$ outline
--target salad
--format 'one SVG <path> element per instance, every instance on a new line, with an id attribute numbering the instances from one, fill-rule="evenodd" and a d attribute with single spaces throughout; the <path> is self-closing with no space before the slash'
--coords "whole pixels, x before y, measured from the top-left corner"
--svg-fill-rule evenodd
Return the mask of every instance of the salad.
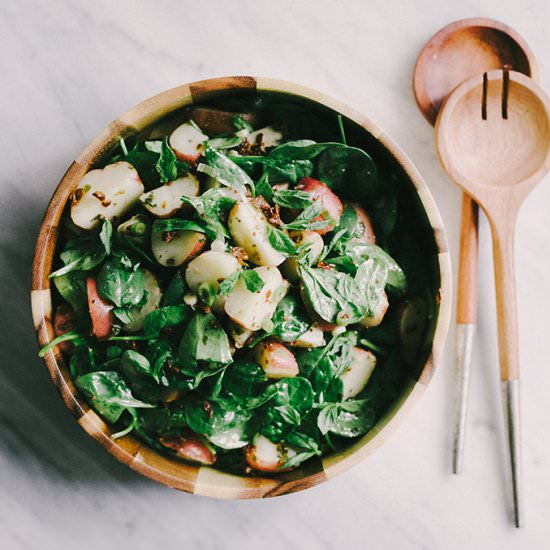
<path id="1" fill-rule="evenodd" d="M 347 142 L 353 123 L 331 114 L 325 141 L 312 140 L 320 131 L 308 123 L 297 130 L 297 120 L 308 115 L 307 106 L 294 107 L 290 115 L 257 100 L 238 109 L 203 106 L 189 108 L 183 118 L 121 142 L 105 163 L 86 173 L 70 197 L 51 279 L 56 290 L 54 324 L 56 338 L 41 350 L 42 357 L 57 345 L 66 357 L 73 382 L 92 408 L 112 427 L 114 439 L 132 433 L 161 453 L 243 474 L 286 472 L 312 458 L 336 451 L 370 430 L 397 395 L 404 379 L 418 361 L 430 314 L 429 284 L 420 277 L 415 266 L 422 261 L 402 213 L 394 179 L 378 171 L 378 165 L 364 149 Z"/>

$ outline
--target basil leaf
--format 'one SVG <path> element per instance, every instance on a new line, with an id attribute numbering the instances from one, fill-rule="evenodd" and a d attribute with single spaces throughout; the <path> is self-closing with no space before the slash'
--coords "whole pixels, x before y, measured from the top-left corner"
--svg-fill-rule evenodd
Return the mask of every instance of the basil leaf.
<path id="1" fill-rule="evenodd" d="M 310 205 L 313 201 L 311 194 L 300 190 L 275 190 L 273 193 L 273 201 L 280 206 L 293 209 L 303 209 Z"/>
<path id="2" fill-rule="evenodd" d="M 65 275 L 57 276 L 53 279 L 55 287 L 63 299 L 68 302 L 77 315 L 79 321 L 86 318 L 88 311 L 88 306 L 86 284 L 86 273 L 82 271 L 73 271 Z"/>
<path id="3" fill-rule="evenodd" d="M 369 431 L 375 423 L 375 413 L 368 400 L 349 400 L 339 403 L 329 403 L 321 409 L 318 418 L 318 428 L 322 434 L 332 433 L 344 437 L 356 437 Z"/>
<path id="4" fill-rule="evenodd" d="M 256 196 L 263 196 L 268 202 L 272 202 L 274 193 L 272 188 L 269 182 L 269 178 L 268 174 L 265 170 L 262 175 L 256 184 L 255 188 L 255 192 Z"/>
<path id="5" fill-rule="evenodd" d="M 128 258 L 125 256 L 109 259 L 104 263 L 98 275 L 97 280 L 98 292 L 102 298 L 110 301 L 118 308 L 125 306 L 135 306 L 140 305 L 144 297 L 144 282 L 143 271 L 139 268 L 139 264 L 134 264 L 128 263 Z"/>
<path id="6" fill-rule="evenodd" d="M 279 229 L 274 227 L 268 224 L 266 229 L 268 241 L 275 250 L 284 254 L 288 256 L 292 256 L 296 254 L 296 246 L 294 242 L 287 234 Z"/>
<path id="7" fill-rule="evenodd" d="M 75 331 L 70 331 L 56 337 L 48 343 L 43 346 L 38 353 L 39 357 L 43 357 L 52 349 L 59 344 L 65 342 L 74 342 L 77 347 L 85 343 L 86 341 L 84 337 Z"/>
<path id="8" fill-rule="evenodd" d="M 230 149 L 239 145 L 243 142 L 243 138 L 238 136 L 230 136 L 228 137 L 221 137 L 209 139 L 206 143 L 206 145 L 215 149 Z"/>
<path id="9" fill-rule="evenodd" d="M 258 292 L 263 288 L 265 283 L 261 277 L 256 271 L 252 270 L 240 270 L 240 276 L 244 283 L 247 289 L 251 292 Z"/>
<path id="10" fill-rule="evenodd" d="M 225 296 L 229 294 L 236 284 L 239 279 L 240 275 L 240 270 L 237 270 L 230 275 L 220 283 L 218 290 L 218 295 Z"/>
<path id="11" fill-rule="evenodd" d="M 131 407 L 136 408 L 153 408 L 154 405 L 141 401 L 135 398 L 124 380 L 117 372 L 111 371 L 98 371 L 85 374 L 78 377 L 75 381 L 76 387 L 83 393 L 90 404 L 95 410 L 109 422 L 113 423 L 117 421 L 125 410 Z"/>
<path id="12" fill-rule="evenodd" d="M 105 248 L 99 239 L 97 235 L 90 237 L 82 237 L 68 240 L 59 256 L 64 264 L 63 267 L 51 273 L 49 277 L 52 278 L 59 277 L 75 271 L 90 271 L 102 263 L 106 256 Z"/>

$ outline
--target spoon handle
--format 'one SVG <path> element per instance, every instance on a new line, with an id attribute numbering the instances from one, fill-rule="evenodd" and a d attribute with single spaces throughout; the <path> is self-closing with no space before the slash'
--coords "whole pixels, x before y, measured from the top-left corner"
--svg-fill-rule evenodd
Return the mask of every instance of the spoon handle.
<path id="1" fill-rule="evenodd" d="M 462 208 L 460 234 L 460 248 L 458 274 L 456 319 L 457 327 L 456 337 L 455 400 L 452 465 L 453 473 L 458 474 L 462 473 L 469 391 L 472 349 L 477 317 L 478 258 L 478 205 L 464 192 L 462 200 Z"/>
<path id="2" fill-rule="evenodd" d="M 511 211 L 500 217 L 500 222 L 492 221 L 493 246 L 499 343 L 500 368 L 504 414 L 512 488 L 514 520 L 517 528 L 523 525 L 522 505 L 521 456 L 519 385 L 519 366 L 517 310 L 514 262 L 514 240 L 515 216 Z"/>

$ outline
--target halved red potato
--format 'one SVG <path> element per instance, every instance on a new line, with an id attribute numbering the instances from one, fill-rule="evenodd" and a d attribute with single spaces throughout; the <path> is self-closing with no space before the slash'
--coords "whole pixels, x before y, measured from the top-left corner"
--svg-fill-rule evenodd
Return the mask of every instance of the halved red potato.
<path id="1" fill-rule="evenodd" d="M 248 255 L 250 261 L 257 265 L 264 266 L 278 266 L 284 261 L 286 257 L 272 247 L 268 239 L 267 232 L 269 227 L 269 223 L 263 213 L 252 205 L 248 199 L 241 199 L 234 205 L 229 214 L 228 223 L 228 228 L 231 235 L 238 245 L 245 249 Z"/>
<path id="2" fill-rule="evenodd" d="M 324 208 L 332 221 L 325 229 L 314 230 L 321 235 L 325 234 L 332 230 L 338 223 L 343 211 L 343 204 L 337 195 L 331 191 L 327 185 L 320 181 L 309 177 L 301 179 L 295 189 L 301 190 L 310 194 L 314 201 L 320 200 Z M 320 215 L 319 220 L 324 219 Z"/>
<path id="3" fill-rule="evenodd" d="M 131 316 L 131 321 L 123 325 L 123 329 L 127 332 L 136 332 L 142 329 L 145 317 L 151 312 L 159 307 L 161 299 L 161 291 L 156 277 L 148 270 L 142 268 L 144 280 L 144 288 L 147 293 L 145 304 L 142 306 L 133 310 Z"/>
<path id="4" fill-rule="evenodd" d="M 204 134 L 194 125 L 189 122 L 185 122 L 176 128 L 171 134 L 169 138 L 169 145 L 179 159 L 192 164 L 196 163 L 199 158 L 202 154 L 204 149 L 204 142 L 208 140 L 208 136 Z"/>
<path id="5" fill-rule="evenodd" d="M 113 220 L 119 218 L 135 206 L 144 188 L 138 173 L 132 165 L 124 161 L 120 161 L 106 166 L 101 169 L 95 169 L 86 173 L 71 196 L 70 217 L 73 223 L 81 229 L 89 230 L 97 228 L 101 223 L 103 219 Z"/>
<path id="6" fill-rule="evenodd" d="M 181 200 L 181 196 L 194 197 L 198 196 L 200 188 L 198 178 L 192 174 L 188 174 L 173 181 L 167 183 L 140 196 L 139 200 L 144 207 L 153 215 L 158 218 L 168 218 L 172 216 L 185 205 Z"/>
<path id="7" fill-rule="evenodd" d="M 63 302 L 56 308 L 54 316 L 54 332 L 56 336 L 60 336 L 75 329 L 77 324 L 77 317 L 75 312 L 69 304 Z M 66 353 L 70 352 L 74 348 L 73 343 L 68 341 L 58 344 L 61 350 Z"/>
<path id="8" fill-rule="evenodd" d="M 389 303 L 388 298 L 386 292 L 382 291 L 379 303 L 374 312 L 372 316 L 367 315 L 362 319 L 358 322 L 363 326 L 368 328 L 371 327 L 378 326 L 382 321 L 389 307 Z"/>
<path id="9" fill-rule="evenodd" d="M 256 361 L 262 368 L 269 379 L 278 379 L 297 376 L 299 373 L 299 368 L 295 357 L 291 351 L 282 344 L 273 340 L 265 340 L 257 344 L 254 350 L 254 356 Z"/>
<path id="10" fill-rule="evenodd" d="M 280 443 L 278 444 L 272 442 L 263 435 L 257 434 L 250 445 L 245 448 L 245 457 L 247 464 L 256 470 L 265 472 L 285 471 L 280 468 L 286 460 L 296 455 L 296 451 L 290 447 Z"/>
<path id="11" fill-rule="evenodd" d="M 272 266 L 263 266 L 254 269 L 264 282 L 263 287 L 255 293 L 248 290 L 244 281 L 240 278 L 227 297 L 224 308 L 227 315 L 235 322 L 244 328 L 253 331 L 261 329 L 263 323 L 271 318 L 279 302 L 284 296 L 288 287 L 288 282 L 284 281 L 278 269 Z"/>
<path id="12" fill-rule="evenodd" d="M 323 250 L 324 243 L 322 238 L 318 232 L 306 230 L 307 231 L 291 231 L 289 234 L 290 238 L 295 242 L 297 247 L 308 245 L 310 248 L 309 252 L 312 263 L 317 262 Z M 285 277 L 292 282 L 298 278 L 298 263 L 295 258 L 287 258 L 281 265 L 281 271 Z"/>
<path id="13" fill-rule="evenodd" d="M 376 357 L 369 351 L 353 346 L 353 361 L 346 371 L 340 375 L 343 385 L 343 399 L 348 399 L 357 396 L 364 388 L 368 382 L 376 365 Z"/>
<path id="14" fill-rule="evenodd" d="M 216 456 L 212 449 L 206 444 L 203 438 L 193 432 L 187 430 L 180 436 L 165 436 L 160 438 L 160 443 L 164 446 L 175 451 L 179 457 L 189 461 L 205 465 L 213 465 L 216 460 Z"/>
<path id="15" fill-rule="evenodd" d="M 151 235 L 151 247 L 153 255 L 157 262 L 161 265 L 169 267 L 179 266 L 190 260 L 202 251 L 206 243 L 207 239 L 204 234 L 190 230 L 177 230 L 166 232 L 153 231 Z"/>
<path id="16" fill-rule="evenodd" d="M 301 335 L 293 342 L 288 344 L 291 346 L 301 348 L 312 348 L 324 346 L 326 342 L 325 341 L 323 331 L 316 325 L 312 325 L 306 332 Z"/>
<path id="17" fill-rule="evenodd" d="M 235 126 L 234 124 L 235 116 L 239 116 L 244 121 L 253 126 L 258 125 L 259 113 L 238 113 L 207 107 L 193 107 L 186 109 L 187 115 L 205 132 L 209 135 L 230 134 L 235 132 Z"/>
<path id="18" fill-rule="evenodd" d="M 238 260 L 232 255 L 228 253 L 219 251 L 210 250 L 202 253 L 191 261 L 188 265 L 185 272 L 185 279 L 191 291 L 196 294 L 200 285 L 204 283 L 209 283 L 213 285 L 216 292 L 220 283 L 235 272 L 240 270 L 242 267 Z M 225 296 L 217 296 L 212 307 L 214 311 L 223 311 L 225 300 Z"/>
<path id="19" fill-rule="evenodd" d="M 410 365 L 414 364 L 422 345 L 428 322 L 428 305 L 424 297 L 418 296 L 401 305 L 397 313 L 399 321 L 398 328 L 401 355 L 404 362 Z"/>
<path id="20" fill-rule="evenodd" d="M 94 334 L 97 339 L 106 339 L 111 335 L 114 319 L 113 310 L 113 305 L 103 300 L 99 295 L 97 289 L 96 280 L 92 277 L 87 277 L 86 283 L 88 302 L 88 306 L 92 323 L 92 329 Z"/>
<path id="21" fill-rule="evenodd" d="M 362 227 L 362 231 L 359 239 L 367 243 L 375 244 L 376 239 L 373 225 L 371 219 L 361 206 L 356 203 L 350 202 L 345 204 L 355 210 L 358 220 Z"/>

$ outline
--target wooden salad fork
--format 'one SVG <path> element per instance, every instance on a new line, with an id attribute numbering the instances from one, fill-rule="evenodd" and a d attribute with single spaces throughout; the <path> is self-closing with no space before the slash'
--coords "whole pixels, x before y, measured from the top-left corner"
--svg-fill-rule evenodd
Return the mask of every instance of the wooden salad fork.
<path id="1" fill-rule="evenodd" d="M 447 99 L 439 114 L 435 128 L 436 145 L 441 163 L 450 177 L 484 209 L 492 230 L 499 342 L 500 369 L 513 498 L 514 521 L 517 528 L 523 524 L 520 448 L 518 329 L 514 265 L 514 238 L 517 216 L 521 205 L 529 193 L 542 179 L 550 169 L 550 99 L 536 82 L 520 73 L 497 70 L 473 77 L 458 86 Z"/>

